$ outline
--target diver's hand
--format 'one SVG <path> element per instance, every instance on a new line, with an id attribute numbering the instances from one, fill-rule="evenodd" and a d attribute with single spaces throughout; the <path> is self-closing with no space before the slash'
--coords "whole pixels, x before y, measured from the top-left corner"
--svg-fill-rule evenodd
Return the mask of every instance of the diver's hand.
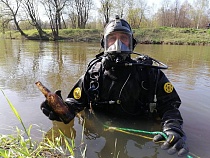
<path id="1" fill-rule="evenodd" d="M 166 141 L 161 145 L 161 149 L 166 150 L 167 150 L 170 155 L 175 154 L 177 152 L 178 152 L 178 156 L 182 156 L 180 157 L 187 155 L 187 154 L 189 151 L 189 150 L 185 142 L 185 141 L 184 137 L 181 137 L 180 134 L 176 133 L 175 131 L 169 130 L 164 132 L 168 137 Z M 156 142 L 161 141 L 166 139 L 161 135 L 159 134 L 155 136 L 154 135 L 153 141 Z"/>
<path id="2" fill-rule="evenodd" d="M 59 113 L 55 113 L 57 112 L 53 110 L 51 106 L 50 107 L 47 100 L 46 100 L 42 103 L 40 107 L 42 111 L 50 120 L 54 121 L 54 120 L 65 123 L 66 124 L 67 124 L 72 120 L 74 119 L 75 115 L 75 111 L 73 105 L 74 107 L 74 102 L 70 101 L 74 98 L 70 98 L 66 100 L 65 103 L 68 109 L 64 109 L 67 110 L 65 114 L 63 113 L 64 114 L 59 114 L 60 111 L 56 111 Z M 55 94 L 63 100 L 61 95 L 61 91 L 60 90 L 56 90 L 58 91 L 55 91 Z M 63 102 L 65 101 L 61 101 L 59 102 Z"/>
<path id="3" fill-rule="evenodd" d="M 61 122 L 61 120 L 57 114 L 53 112 L 52 108 L 49 106 L 47 100 L 43 101 L 45 102 L 42 102 L 40 107 L 42 111 L 50 120 L 54 121 L 55 120 Z"/>
<path id="4" fill-rule="evenodd" d="M 108 56 L 106 56 L 102 58 L 102 64 L 105 69 L 106 70 L 110 70 L 112 66 L 111 65 L 112 61 L 111 60 Z"/>
<path id="5" fill-rule="evenodd" d="M 189 151 L 189 150 L 185 142 L 186 140 L 186 136 L 183 130 L 182 131 L 181 123 L 177 120 L 173 119 L 169 119 L 165 121 L 163 127 L 163 132 L 167 135 L 167 139 L 166 140 L 161 146 L 162 149 L 164 150 L 168 150 L 168 153 L 171 155 L 176 153 L 177 152 L 178 152 L 178 156 L 186 156 Z M 166 139 L 161 135 L 159 134 L 155 136 L 154 135 L 153 141 L 156 142 L 161 141 Z"/>
<path id="6" fill-rule="evenodd" d="M 61 122 L 62 122 L 62 121 L 57 114 L 53 112 L 52 108 L 48 105 L 48 101 L 46 100 L 43 102 L 42 102 L 40 107 L 42 111 L 50 120 L 54 121 L 55 120 Z M 57 95 L 62 99 L 61 92 L 61 90 L 56 90 L 55 93 Z"/>

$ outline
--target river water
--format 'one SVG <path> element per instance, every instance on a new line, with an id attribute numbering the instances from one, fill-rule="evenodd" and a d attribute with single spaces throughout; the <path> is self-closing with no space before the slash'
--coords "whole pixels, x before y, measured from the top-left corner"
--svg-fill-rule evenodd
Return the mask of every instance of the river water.
<path id="1" fill-rule="evenodd" d="M 128 158 L 152 157 L 150 158 L 177 157 L 176 155 L 170 157 L 166 151 L 162 151 L 159 144 L 155 144 L 148 138 L 141 137 L 140 135 L 134 135 L 113 130 L 110 131 L 104 130 L 103 125 L 131 128 L 151 131 L 160 130 L 159 124 L 146 120 L 121 120 L 108 118 L 105 116 L 91 116 L 85 115 L 84 139 L 82 134 L 83 128 L 81 124 L 81 118 L 75 118 L 70 124 L 66 125 L 48 120 L 43 114 L 40 109 L 41 102 L 44 101 L 44 97 L 35 85 L 35 81 L 40 81 L 52 91 L 59 89 L 63 90 L 61 95 L 65 98 L 74 84 L 85 71 L 88 63 L 99 51 L 100 47 L 99 43 L 85 43 L 53 42 L 25 41 L 17 40 L 4 40 L 0 39 L 0 88 L 12 103 L 21 117 L 26 127 L 33 125 L 31 136 L 35 139 L 42 140 L 44 131 L 46 137 L 50 136 L 52 129 L 56 130 L 61 129 L 67 136 L 75 138 L 75 142 L 78 150 L 75 151 L 76 157 L 80 157 L 81 153 L 80 149 L 87 145 L 86 154 L 88 158 Z M 188 138 L 187 143 L 190 149 L 190 154 L 194 157 L 208 158 L 210 154 L 209 148 L 210 136 L 209 138 L 210 128 L 209 122 L 210 118 L 209 94 L 210 90 L 210 46 L 186 46 L 164 45 L 137 45 L 135 51 L 144 54 L 148 55 L 159 60 L 168 65 L 169 69 L 163 70 L 173 84 L 182 99 L 182 104 L 180 108 L 184 121 L 184 129 Z M 2 92 L 0 92 L 0 121 L 1 119 L 0 133 L 5 134 L 14 133 L 16 126 L 21 129 L 21 125 L 8 104 Z"/>

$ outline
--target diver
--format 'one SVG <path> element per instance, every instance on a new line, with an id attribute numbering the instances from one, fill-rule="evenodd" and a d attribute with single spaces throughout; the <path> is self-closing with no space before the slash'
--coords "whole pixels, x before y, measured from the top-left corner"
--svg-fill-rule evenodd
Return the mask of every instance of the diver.
<path id="1" fill-rule="evenodd" d="M 131 118 L 140 119 L 145 118 L 152 119 L 161 118 L 160 124 L 164 133 L 168 136 L 165 142 L 161 146 L 162 149 L 167 150 L 169 154 L 174 154 L 177 152 L 180 157 L 188 154 L 189 150 L 186 144 L 186 136 L 182 128 L 183 124 L 183 119 L 179 110 L 181 103 L 180 98 L 172 84 L 168 79 L 161 69 L 167 69 L 166 65 L 148 56 L 137 53 L 133 51 L 137 43 L 133 35 L 132 29 L 127 21 L 116 16 L 114 20 L 112 20 L 105 26 L 103 38 L 101 40 L 101 45 L 104 51 L 96 56 L 88 65 L 87 70 L 85 73 L 72 88 L 65 101 L 68 106 L 72 119 L 82 110 L 87 109 L 92 114 L 97 113 L 101 113 L 112 116 L 127 119 Z M 51 120 L 62 121 L 54 111 L 48 105 L 47 101 L 44 101 L 41 105 L 41 109 L 46 116 Z M 160 134 L 154 136 L 153 141 L 156 142 L 166 139 Z M 133 59 L 132 56 L 137 54 L 137 57 Z"/>

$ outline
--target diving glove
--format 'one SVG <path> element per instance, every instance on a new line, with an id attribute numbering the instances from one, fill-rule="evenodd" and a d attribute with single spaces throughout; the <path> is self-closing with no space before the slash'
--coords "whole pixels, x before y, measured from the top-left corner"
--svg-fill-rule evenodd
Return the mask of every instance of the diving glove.
<path id="1" fill-rule="evenodd" d="M 59 98 L 52 100 L 51 102 L 55 103 L 54 104 L 50 106 L 50 104 L 47 99 L 42 103 L 40 109 L 41 107 L 42 112 L 51 120 L 53 121 L 54 120 L 58 121 L 63 122 L 66 124 L 70 122 L 75 116 L 75 113 L 73 109 L 71 108 L 69 108 L 68 102 L 64 102 L 61 95 L 61 91 L 60 90 L 56 90 L 55 93 Z M 63 107 L 61 107 L 60 103 L 62 103 Z"/>
<path id="2" fill-rule="evenodd" d="M 161 145 L 161 149 L 166 150 L 167 150 L 169 155 L 176 154 L 174 153 L 178 152 L 178 156 L 183 157 L 181 156 L 186 156 L 188 154 L 189 150 L 185 142 L 186 141 L 186 137 L 184 132 L 181 127 L 178 121 L 174 120 L 166 120 L 163 126 L 163 131 L 168 137 L 165 142 Z M 161 141 L 166 139 L 161 135 L 159 134 L 155 136 L 154 135 L 153 141 L 156 142 Z"/>

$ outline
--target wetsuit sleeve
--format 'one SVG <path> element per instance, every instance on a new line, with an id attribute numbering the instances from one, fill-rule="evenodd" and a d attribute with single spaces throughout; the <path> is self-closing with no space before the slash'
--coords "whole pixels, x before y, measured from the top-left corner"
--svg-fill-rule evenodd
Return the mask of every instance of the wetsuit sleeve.
<path id="1" fill-rule="evenodd" d="M 161 70 L 158 78 L 157 95 L 158 104 L 157 109 L 157 110 L 160 114 L 162 118 L 162 131 L 167 135 L 167 139 L 166 140 L 161 146 L 161 148 L 165 150 L 168 149 L 168 154 L 173 154 L 177 151 L 178 152 L 178 156 L 182 156 L 186 155 L 189 151 L 189 150 L 185 142 L 187 138 L 182 128 L 183 122 L 183 120 L 180 112 L 178 108 L 180 107 L 181 101 L 174 87 L 173 86 L 162 71 Z M 156 135 L 153 140 L 156 141 L 164 140 L 166 138 L 164 138 L 160 135 Z"/>
<path id="2" fill-rule="evenodd" d="M 180 113 L 179 109 L 178 109 L 181 104 L 181 100 L 172 84 L 165 75 L 162 71 L 159 71 L 157 87 L 157 110 L 160 115 L 162 119 L 162 122 L 164 122 L 167 120 L 175 120 L 179 122 L 181 125 L 183 122 L 183 120 Z"/>
<path id="3" fill-rule="evenodd" d="M 88 76 L 84 75 L 82 76 L 81 76 L 77 82 L 71 90 L 67 97 L 66 101 L 65 101 L 71 109 L 72 107 L 75 112 L 78 112 L 84 109 L 88 104 L 87 96 L 85 92 L 85 78 L 88 78 L 86 77 Z"/>

